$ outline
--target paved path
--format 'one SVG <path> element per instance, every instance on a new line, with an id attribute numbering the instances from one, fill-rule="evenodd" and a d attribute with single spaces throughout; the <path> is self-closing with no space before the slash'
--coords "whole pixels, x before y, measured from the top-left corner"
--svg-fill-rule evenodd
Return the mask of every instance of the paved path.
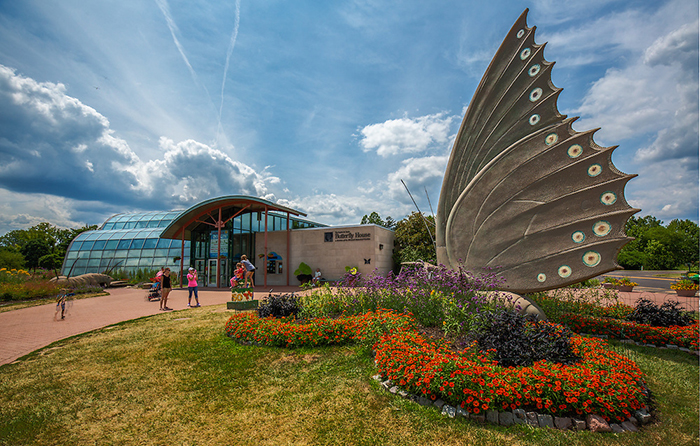
<path id="1" fill-rule="evenodd" d="M 56 304 L 48 304 L 0 313 L 0 365 L 10 363 L 21 357 L 58 340 L 125 321 L 159 313 L 159 302 L 148 302 L 145 297 L 146 290 L 126 288 L 107 289 L 110 295 L 72 301 L 65 320 L 55 320 L 56 312 Z M 671 299 L 680 301 L 687 309 L 698 311 L 698 297 L 690 298 L 682 298 L 653 289 L 635 289 L 635 292 L 619 293 L 622 301 L 633 306 L 637 299 L 644 297 L 659 304 Z M 204 289 L 199 290 L 201 306 L 220 305 L 230 300 L 230 291 L 226 289 Z M 175 311 L 186 310 L 188 291 L 184 289 L 176 289 L 171 292 L 167 305 Z M 270 290 L 257 287 L 253 297 L 258 300 L 266 296 Z M 273 292 L 299 292 L 299 287 L 275 287 Z"/>
<path id="2" fill-rule="evenodd" d="M 58 340 L 128 320 L 161 313 L 158 301 L 150 302 L 146 300 L 146 290 L 129 288 L 108 289 L 109 295 L 70 301 L 67 317 L 63 320 L 55 320 L 56 312 L 56 304 L 49 304 L 4 312 L 0 315 L 0 365 L 10 363 L 23 356 Z M 217 305 L 223 304 L 232 298 L 229 289 L 214 290 L 205 288 L 199 290 L 199 299 L 202 306 Z M 168 306 L 174 310 L 187 310 L 188 289 L 174 289 L 168 299 Z M 259 300 L 269 293 L 269 287 L 264 290 L 259 286 L 254 293 L 254 298 Z M 299 292 L 299 287 L 274 287 L 274 292 Z"/>

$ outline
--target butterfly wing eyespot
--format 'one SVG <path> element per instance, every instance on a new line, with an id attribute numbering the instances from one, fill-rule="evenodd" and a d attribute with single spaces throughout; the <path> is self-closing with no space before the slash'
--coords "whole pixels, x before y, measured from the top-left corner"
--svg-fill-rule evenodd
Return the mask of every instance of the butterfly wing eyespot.
<path id="1" fill-rule="evenodd" d="M 452 268 L 462 266 L 472 271 L 485 267 L 497 267 L 506 280 L 505 288 L 518 294 L 550 289 L 578 282 L 615 269 L 617 252 L 629 239 L 622 230 L 627 219 L 638 211 L 629 206 L 624 197 L 624 185 L 634 176 L 621 173 L 613 165 L 610 157 L 614 148 L 602 148 L 593 141 L 593 131 L 577 132 L 571 126 L 573 119 L 559 113 L 556 102 L 560 91 L 551 82 L 552 63 L 544 60 L 543 47 L 535 42 L 534 29 L 527 27 L 527 9 L 516 21 L 492 60 L 467 109 L 448 162 L 436 217 L 438 262 Z"/>

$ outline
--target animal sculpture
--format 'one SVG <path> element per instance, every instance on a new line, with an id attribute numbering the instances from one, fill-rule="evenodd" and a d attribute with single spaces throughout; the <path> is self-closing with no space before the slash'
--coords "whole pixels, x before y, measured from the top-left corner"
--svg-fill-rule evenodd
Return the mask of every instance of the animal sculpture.
<path id="1" fill-rule="evenodd" d="M 615 147 L 600 147 L 593 140 L 594 130 L 579 132 L 573 130 L 572 123 L 578 118 L 568 118 L 557 110 L 557 99 L 562 89 L 555 87 L 551 79 L 552 62 L 545 61 L 543 54 L 545 44 L 535 44 L 535 27 L 527 27 L 527 8 L 514 24 L 489 65 L 468 107 L 453 147 L 444 178 L 436 218 L 436 246 L 438 263 L 451 268 L 463 267 L 472 271 L 487 267 L 497 267 L 506 281 L 505 289 L 515 293 L 536 292 L 565 286 L 620 268 L 616 262 L 617 253 L 631 238 L 625 235 L 624 228 L 626 220 L 640 209 L 630 207 L 624 198 L 624 186 L 635 175 L 622 174 L 612 163 L 611 156 Z"/>

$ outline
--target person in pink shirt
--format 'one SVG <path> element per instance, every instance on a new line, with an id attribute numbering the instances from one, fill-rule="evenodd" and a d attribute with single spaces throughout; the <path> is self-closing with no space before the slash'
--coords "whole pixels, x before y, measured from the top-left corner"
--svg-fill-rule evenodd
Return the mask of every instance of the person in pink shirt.
<path id="1" fill-rule="evenodd" d="M 198 281 L 197 272 L 193 267 L 190 267 L 188 271 L 187 277 L 188 281 L 188 302 L 187 306 L 191 308 L 191 300 L 193 293 L 195 298 L 196 302 L 195 308 L 201 306 L 198 299 L 198 286 L 197 279 Z"/>

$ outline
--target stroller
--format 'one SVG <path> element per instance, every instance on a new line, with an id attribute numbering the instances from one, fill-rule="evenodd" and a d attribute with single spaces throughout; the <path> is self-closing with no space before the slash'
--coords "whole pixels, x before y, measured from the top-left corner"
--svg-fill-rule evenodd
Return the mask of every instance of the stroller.
<path id="1" fill-rule="evenodd" d="M 157 282 L 152 283 L 151 287 L 148 290 L 147 295 L 147 299 L 149 302 L 154 301 L 159 301 L 161 298 L 161 285 L 160 281 L 155 281 Z"/>

